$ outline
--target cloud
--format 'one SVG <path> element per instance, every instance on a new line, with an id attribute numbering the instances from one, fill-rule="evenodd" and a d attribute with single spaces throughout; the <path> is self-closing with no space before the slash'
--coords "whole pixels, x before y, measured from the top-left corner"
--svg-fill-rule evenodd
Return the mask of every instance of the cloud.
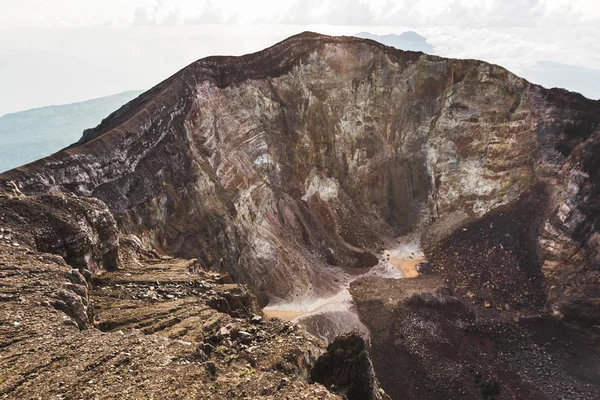
<path id="1" fill-rule="evenodd" d="M 481 28 L 538 27 L 551 28 L 555 26 L 563 26 L 567 27 L 596 26 L 600 23 L 600 9 L 596 5 L 594 12 L 586 13 L 581 10 L 590 9 L 582 6 L 588 0 L 482 0 L 477 2 L 470 0 L 402 0 L 389 5 L 387 13 L 383 12 L 377 20 L 381 23 L 389 25 L 433 26 L 448 25 Z"/>
<path id="2" fill-rule="evenodd" d="M 353 35 L 359 37 L 374 40 L 384 44 L 388 46 L 392 46 L 400 49 L 414 51 L 419 51 L 430 54 L 433 54 L 433 46 L 427 42 L 426 38 L 425 38 L 413 31 L 409 31 L 398 34 L 376 35 L 368 32 L 361 32 Z"/>
<path id="3" fill-rule="evenodd" d="M 149 12 L 148 7 L 142 6 L 143 7 L 138 7 L 135 11 L 133 23 L 133 25 L 151 25 L 155 24 L 155 20 L 152 16 L 150 10 Z"/>
<path id="4" fill-rule="evenodd" d="M 357 26 L 407 26 L 416 27 L 459 26 L 465 28 L 514 28 L 533 27 L 551 29 L 557 26 L 575 28 L 600 26 L 600 7 L 592 0 L 368 0 L 294 0 L 288 3 L 283 3 L 272 0 L 259 0 L 249 3 L 238 0 L 207 0 L 199 2 L 195 0 L 146 0 L 146 4 L 141 5 L 135 9 L 133 24 L 138 25 L 213 24 L 246 22 L 253 24 L 271 23 L 298 25 Z"/>
<path id="5" fill-rule="evenodd" d="M 523 77 L 535 83 L 541 84 L 546 87 L 559 87 L 578 92 L 592 99 L 600 99 L 600 70 L 595 70 L 557 63 L 545 61 L 541 61 L 534 64 L 531 68 L 525 69 L 522 73 Z"/>
<path id="6" fill-rule="evenodd" d="M 252 2 L 240 0 L 105 0 L 99 1 L 63 0 L 21 0 L 0 12 L 0 86 L 16 95 L 0 100 L 0 113 L 52 103 L 69 102 L 139 87 L 150 87 L 194 60 L 212 54 L 241 54 L 259 50 L 300 31 L 309 29 L 332 35 L 351 34 L 361 31 L 382 35 L 412 30 L 426 37 L 435 54 L 448 57 L 480 59 L 504 66 L 522 76 L 535 72 L 541 81 L 539 62 L 548 61 L 600 71 L 600 3 L 596 0 L 292 0 L 256 0 Z M 596 76 L 573 69 L 553 67 L 551 76 L 582 75 L 593 86 Z M 44 74 L 40 73 L 39 65 L 49 65 Z M 31 76 L 40 77 L 32 85 Z"/>
<path id="7" fill-rule="evenodd" d="M 178 23 L 180 19 L 180 12 L 178 7 L 173 5 L 171 1 L 162 0 L 158 0 L 151 6 L 140 6 L 135 9 L 134 16 L 132 24 L 137 26 L 158 25 L 174 25 Z"/>
<path id="8" fill-rule="evenodd" d="M 173 0 L 156 0 L 154 4 L 150 6 L 140 6 L 136 8 L 132 24 L 138 26 L 167 25 L 173 25 L 184 24 L 188 25 L 207 24 L 219 24 L 228 23 L 232 24 L 237 23 L 238 15 L 235 11 L 229 14 L 224 9 L 216 8 L 211 0 L 207 0 L 199 6 L 195 2 L 193 6 L 188 3 L 184 3 Z M 179 4 L 187 6 L 185 14 L 181 11 Z"/>
<path id="9" fill-rule="evenodd" d="M 518 74 L 530 69 L 539 61 L 552 61 L 556 63 L 572 65 L 594 69 L 600 69 L 600 42 L 594 39 L 600 36 L 600 28 L 584 28 L 577 30 L 571 28 L 557 27 L 553 29 L 533 28 L 500 28 L 496 27 L 484 28 L 474 28 L 455 26 L 433 26 L 419 28 L 419 33 L 425 37 L 433 45 L 435 54 L 446 57 L 479 59 L 503 66 Z"/>
<path id="10" fill-rule="evenodd" d="M 352 26 L 362 26 L 372 24 L 376 22 L 375 15 L 369 4 L 359 0 L 340 0 L 336 1 L 332 0 L 299 0 L 294 2 L 286 13 L 282 17 L 276 18 L 275 22 L 286 24 L 308 25 L 313 24 L 343 25 Z"/>
<path id="11" fill-rule="evenodd" d="M 228 17 L 223 10 L 215 8 L 210 0 L 207 0 L 204 4 L 203 8 L 199 10 L 198 15 L 191 17 L 185 19 L 185 24 L 191 25 L 202 24 L 219 24 L 228 23 L 233 24 L 237 22 L 238 18 L 238 14 L 235 12 L 231 13 Z"/>
<path id="12" fill-rule="evenodd" d="M 400 33 L 410 29 L 424 35 L 433 47 L 433 53 L 448 57 L 480 59 L 505 66 L 517 74 L 531 70 L 537 62 L 546 61 L 600 70 L 600 6 L 593 0 L 368 0 L 294 0 L 286 5 L 272 0 L 257 1 L 251 4 L 233 0 L 206 1 L 198 3 L 192 0 L 149 0 L 155 2 L 136 10 L 134 22 L 141 25 L 180 24 L 200 26 L 208 24 L 239 24 L 238 13 L 245 22 L 256 27 L 275 23 L 295 27 L 299 30 L 312 29 L 331 34 L 353 34 L 360 30 L 367 30 L 374 34 Z"/>

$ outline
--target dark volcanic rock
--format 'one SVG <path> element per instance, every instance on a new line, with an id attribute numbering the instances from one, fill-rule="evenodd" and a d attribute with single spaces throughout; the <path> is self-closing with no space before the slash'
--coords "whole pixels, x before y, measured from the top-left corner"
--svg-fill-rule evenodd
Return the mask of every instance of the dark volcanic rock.
<path id="1" fill-rule="evenodd" d="M 600 357 L 596 351 L 560 323 L 548 318 L 510 319 L 501 317 L 494 311 L 477 309 L 443 285 L 440 277 L 429 276 L 412 279 L 394 280 L 378 278 L 360 279 L 352 284 L 351 292 L 356 302 L 361 319 L 371 330 L 372 358 L 376 374 L 384 390 L 394 399 L 574 399 L 596 399 L 600 389 Z"/>
<path id="2" fill-rule="evenodd" d="M 389 398 L 379 387 L 364 339 L 358 333 L 348 333 L 337 337 L 327 348 L 327 352 L 320 357 L 316 362 L 311 373 L 311 380 L 321 383 L 332 391 L 343 394 L 350 400 L 384 400 Z"/>
<path id="3" fill-rule="evenodd" d="M 207 303 L 213 308 L 220 312 L 226 313 L 235 317 L 250 317 L 260 311 L 255 297 L 246 289 L 237 285 L 231 285 L 229 290 L 224 290 L 217 296 L 212 297 Z"/>
<path id="4" fill-rule="evenodd" d="M 440 274 L 447 278 L 456 288 L 457 292 L 479 305 L 509 311 L 516 311 L 533 314 L 543 312 L 546 305 L 546 291 L 542 268 L 543 258 L 540 253 L 539 241 L 544 222 L 549 212 L 550 190 L 547 185 L 536 184 L 513 202 L 507 205 L 498 207 L 475 221 L 463 225 L 439 242 L 428 241 L 426 237 L 423 243 L 426 258 L 436 266 Z"/>
<path id="5" fill-rule="evenodd" d="M 415 267 L 417 272 L 421 275 L 428 275 L 433 273 L 434 271 L 434 267 L 432 263 L 427 261 L 422 261 L 424 262 L 419 262 Z"/>

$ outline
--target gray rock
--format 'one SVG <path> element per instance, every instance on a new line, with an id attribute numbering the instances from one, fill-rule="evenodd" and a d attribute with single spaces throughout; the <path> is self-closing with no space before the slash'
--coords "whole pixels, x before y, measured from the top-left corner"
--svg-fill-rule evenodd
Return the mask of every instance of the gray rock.
<path id="1" fill-rule="evenodd" d="M 259 324 L 263 322 L 263 317 L 262 317 L 258 315 L 253 315 L 251 319 L 251 322 L 255 324 Z"/>

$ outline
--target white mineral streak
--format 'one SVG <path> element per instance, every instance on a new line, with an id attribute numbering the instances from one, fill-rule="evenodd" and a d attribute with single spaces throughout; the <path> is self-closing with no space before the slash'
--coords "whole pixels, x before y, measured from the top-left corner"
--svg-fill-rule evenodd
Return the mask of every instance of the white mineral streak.
<path id="1" fill-rule="evenodd" d="M 321 200 L 326 201 L 337 198 L 339 190 L 339 183 L 335 179 L 326 177 L 322 177 L 314 168 L 306 182 L 306 192 L 302 199 L 306 201 L 311 197 L 317 193 Z"/>

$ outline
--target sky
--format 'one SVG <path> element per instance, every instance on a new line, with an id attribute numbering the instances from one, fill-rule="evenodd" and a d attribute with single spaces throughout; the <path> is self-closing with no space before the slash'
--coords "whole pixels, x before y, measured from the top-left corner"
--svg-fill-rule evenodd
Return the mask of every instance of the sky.
<path id="1" fill-rule="evenodd" d="M 475 58 L 504 66 L 516 74 L 546 86 L 559 86 L 579 91 L 591 98 L 600 98 L 600 2 L 596 0 L 340 0 L 252 0 L 18 0 L 0 0 L 0 115 L 46 105 L 70 103 L 112 94 L 132 89 L 148 89 L 199 58 L 216 54 L 239 55 L 260 50 L 292 35 L 306 30 L 335 35 L 351 35 L 362 31 L 382 35 L 414 31 L 425 37 L 436 55 L 457 58 Z"/>

